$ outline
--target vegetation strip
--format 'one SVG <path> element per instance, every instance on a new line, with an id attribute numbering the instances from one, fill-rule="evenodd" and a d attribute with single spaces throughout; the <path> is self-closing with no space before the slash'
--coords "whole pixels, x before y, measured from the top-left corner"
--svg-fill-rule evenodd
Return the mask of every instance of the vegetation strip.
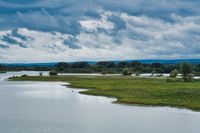
<path id="1" fill-rule="evenodd" d="M 69 82 L 71 87 L 76 88 L 84 88 L 90 90 L 82 92 L 81 93 L 90 95 L 94 95 L 112 97 L 117 97 L 117 102 L 121 103 L 136 104 L 157 106 L 168 106 L 186 108 L 196 110 L 200 110 L 200 81 L 187 82 L 183 82 L 176 79 L 168 80 L 164 78 L 142 78 L 126 76 L 45 76 L 25 76 L 21 77 L 13 77 L 9 80 L 16 81 L 56 81 Z"/>
<path id="2" fill-rule="evenodd" d="M 89 62 L 70 62 L 72 63 L 63 62 L 52 64 L 45 64 L 47 65 L 41 64 L 31 64 L 24 65 L 22 64 L 14 64 L 12 65 L 0 64 L 0 71 L 19 71 L 23 70 L 42 71 L 49 71 L 53 70 L 53 74 L 55 74 L 55 72 L 60 73 L 91 73 L 112 74 L 119 74 L 129 75 L 134 74 L 138 75 L 144 73 L 160 73 L 161 75 L 164 73 L 169 73 L 173 72 L 182 73 L 182 66 L 187 67 L 188 65 L 190 70 L 191 68 L 191 73 L 196 76 L 200 76 L 200 60 L 198 60 L 198 62 L 192 64 L 180 62 L 178 63 L 161 63 L 157 62 L 151 63 L 143 63 L 139 61 L 121 61 L 117 62 L 111 61 L 102 61 L 93 63 Z"/>

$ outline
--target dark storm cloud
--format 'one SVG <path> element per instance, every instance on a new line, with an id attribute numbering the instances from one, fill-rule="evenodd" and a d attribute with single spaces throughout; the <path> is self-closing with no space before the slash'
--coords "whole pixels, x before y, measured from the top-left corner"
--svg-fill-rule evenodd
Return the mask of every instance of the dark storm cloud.
<path id="1" fill-rule="evenodd" d="M 83 60 L 111 59 L 144 58 L 200 58 L 199 50 L 200 52 L 200 7 L 200 0 L 0 0 L 0 57 L 4 57 L 4 61 L 30 61 L 25 57 L 23 56 L 25 52 L 31 59 L 30 53 L 37 53 L 33 60 L 36 61 L 40 60 L 44 61 L 48 61 L 64 59 Z M 20 50 L 15 50 L 16 46 L 18 46 Z"/>
<path id="2" fill-rule="evenodd" d="M 0 16 L 2 19 L 0 22 L 0 29 L 6 29 L 19 28 L 24 27 L 36 30 L 49 31 L 54 31 L 65 32 L 74 35 L 80 34 L 80 27 L 79 22 L 83 17 L 100 18 L 99 10 L 113 11 L 118 12 L 125 12 L 129 14 L 136 15 L 145 15 L 153 17 L 157 17 L 166 21 L 172 21 L 169 15 L 174 14 L 179 14 L 183 16 L 194 15 L 200 15 L 200 10 L 197 5 L 200 5 L 200 1 L 194 0 L 147 0 L 125 0 L 121 1 L 111 0 L 93 0 L 95 1 L 87 0 L 34 0 L 0 0 Z M 114 16 L 109 19 L 115 23 L 115 29 L 120 29 L 125 28 L 124 22 L 115 16 Z"/>
<path id="3" fill-rule="evenodd" d="M 27 48 L 26 47 L 23 43 L 19 42 L 11 37 L 10 35 L 5 35 L 4 37 L 3 35 L 2 41 L 3 41 L 9 44 L 16 45 L 17 45 L 23 48 Z"/>

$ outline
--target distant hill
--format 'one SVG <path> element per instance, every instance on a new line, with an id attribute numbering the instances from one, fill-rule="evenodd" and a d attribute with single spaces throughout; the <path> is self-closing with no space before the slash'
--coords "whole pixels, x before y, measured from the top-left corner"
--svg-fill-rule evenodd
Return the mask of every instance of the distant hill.
<path id="1" fill-rule="evenodd" d="M 128 60 L 128 62 L 137 61 L 141 62 L 142 63 L 150 64 L 155 63 L 170 64 L 177 64 L 183 62 L 187 62 L 193 64 L 200 64 L 200 59 L 181 59 L 167 60 L 162 60 L 154 59 L 156 60 L 150 59 L 148 60 Z"/>
<path id="2" fill-rule="evenodd" d="M 166 64 L 176 64 L 184 62 L 187 62 L 193 64 L 200 64 L 200 59 L 177 59 L 171 60 L 157 59 L 145 59 L 143 60 L 126 60 L 124 61 L 131 62 L 136 61 L 147 64 L 157 63 Z M 120 62 L 121 60 L 117 61 L 113 61 L 116 63 Z"/>
<path id="3" fill-rule="evenodd" d="M 128 62 L 138 61 L 142 63 L 150 64 L 155 63 L 170 64 L 177 64 L 183 62 L 187 62 L 193 64 L 200 64 L 200 59 L 178 59 L 172 60 L 152 59 L 146 59 L 144 60 L 125 60 Z M 13 66 L 24 67 L 34 67 L 32 66 L 37 67 L 51 67 L 55 66 L 58 62 L 54 62 L 50 63 L 1 63 L 4 65 L 12 67 L 12 66 L 15 67 Z M 97 62 L 95 61 L 86 61 L 90 64 L 94 64 Z M 117 63 L 121 61 L 121 60 L 117 61 L 112 61 L 116 63 Z M 67 62 L 70 63 L 74 63 L 72 62 Z"/>
<path id="4" fill-rule="evenodd" d="M 6 63 L 4 64 L 3 62 L 3 65 L 11 67 L 13 66 L 13 67 L 17 66 L 18 67 L 52 67 L 56 65 L 58 63 L 56 62 L 52 63 Z"/>

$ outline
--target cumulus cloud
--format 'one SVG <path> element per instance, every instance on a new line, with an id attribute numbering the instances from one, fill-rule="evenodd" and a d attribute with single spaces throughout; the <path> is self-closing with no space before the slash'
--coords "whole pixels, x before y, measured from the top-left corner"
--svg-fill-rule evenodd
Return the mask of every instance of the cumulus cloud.
<path id="1" fill-rule="evenodd" d="M 151 59 L 188 58 L 200 58 L 200 12 L 198 6 L 200 2 L 195 0 L 164 0 L 160 1 L 156 0 L 131 0 L 117 1 L 97 0 L 93 1 L 87 0 L 84 1 L 80 0 L 75 1 L 71 0 L 63 1 L 65 0 L 36 0 L 32 1 L 18 0 L 0 0 L 0 62 L 38 62 L 61 61 L 99 60 Z"/>

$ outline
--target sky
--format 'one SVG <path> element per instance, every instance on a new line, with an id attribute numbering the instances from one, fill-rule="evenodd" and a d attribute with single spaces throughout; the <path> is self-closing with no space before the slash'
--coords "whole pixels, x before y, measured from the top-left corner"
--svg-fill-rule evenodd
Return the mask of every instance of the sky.
<path id="1" fill-rule="evenodd" d="M 200 0 L 112 0 L 0 0 L 0 63 L 19 63 L 42 62 L 77 61 L 93 61 L 116 60 L 153 59 L 200 59 Z"/>

